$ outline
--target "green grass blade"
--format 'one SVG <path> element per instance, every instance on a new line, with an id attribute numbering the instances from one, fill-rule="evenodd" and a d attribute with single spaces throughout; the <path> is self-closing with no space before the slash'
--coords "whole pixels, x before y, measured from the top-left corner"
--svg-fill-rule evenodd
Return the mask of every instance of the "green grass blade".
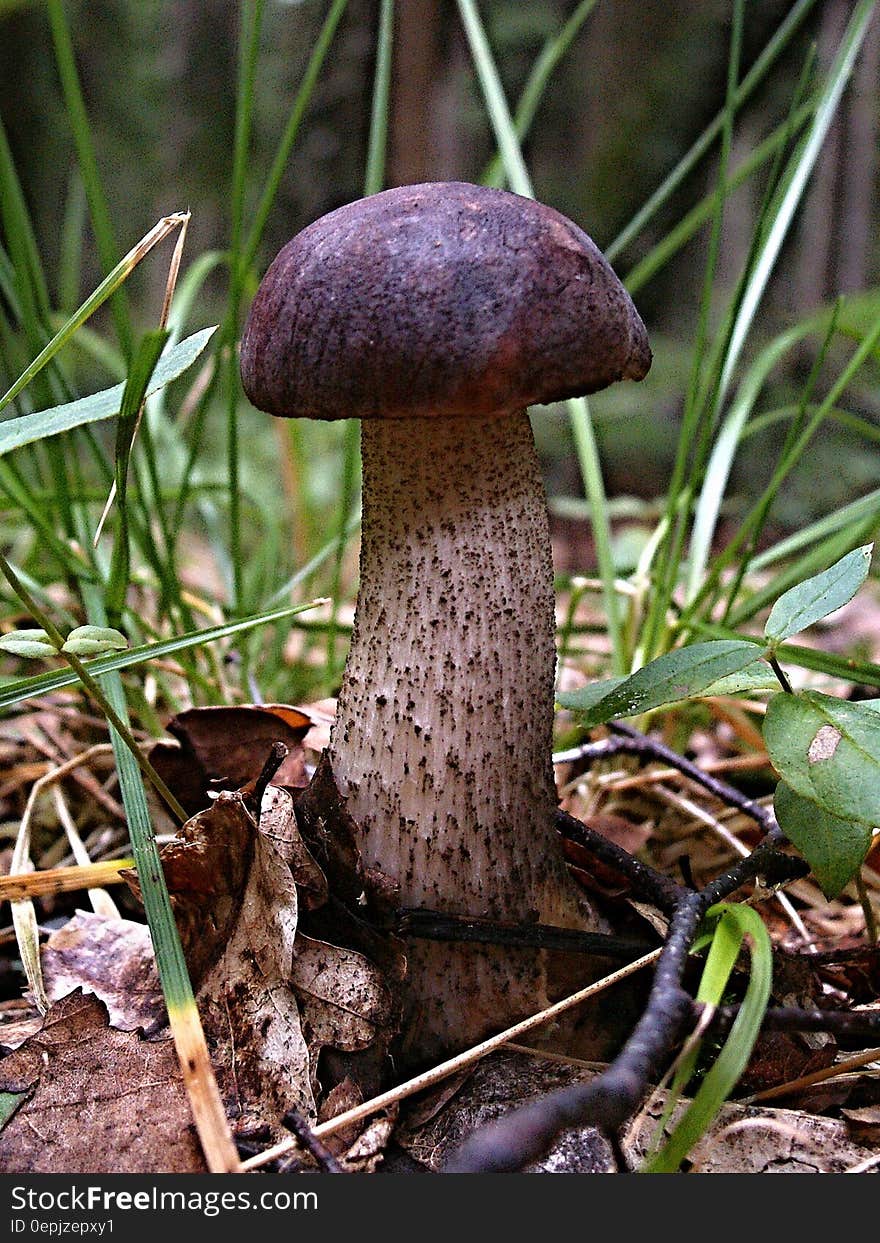
<path id="1" fill-rule="evenodd" d="M 621 233 L 605 249 L 606 256 L 611 263 L 642 231 L 696 166 L 722 132 L 727 112 L 726 106 L 716 116 Z M 816 4 L 818 0 L 798 0 L 782 22 L 736 90 L 733 103 L 737 110 L 746 102 L 783 52 Z"/>
<path id="2" fill-rule="evenodd" d="M 394 10 L 393 0 L 382 0 L 378 34 L 368 149 L 364 180 L 364 196 L 375 194 L 383 188 L 386 160 Z M 344 555 L 348 541 L 358 484 L 359 470 L 360 428 L 355 420 L 346 420 L 343 431 L 343 453 L 342 486 L 338 505 L 336 555 L 330 591 L 332 610 L 327 632 L 327 668 L 332 671 L 335 665 L 337 623 Z"/>
<path id="3" fill-rule="evenodd" d="M 880 526 L 880 487 L 786 537 L 750 559 L 747 568 L 747 572 L 759 573 L 769 567 L 787 559 L 804 548 L 814 546 L 827 537 L 845 528 L 855 529 L 856 525 L 862 530 L 865 524 Z"/>
<path id="4" fill-rule="evenodd" d="M 599 0 L 582 0 L 558 33 L 547 39 L 529 74 L 518 101 L 513 122 L 518 141 L 522 142 L 528 133 L 542 99 L 557 66 L 564 57 Z M 497 153 L 490 162 L 481 179 L 484 184 L 492 186 L 501 186 L 506 179 L 504 161 Z"/>
<path id="5" fill-rule="evenodd" d="M 143 256 L 160 236 L 165 236 L 173 225 L 174 217 L 169 217 L 158 223 L 113 269 L 95 290 L 65 322 L 0 400 L 0 410 L 4 409 L 40 372 L 98 308 L 120 288 Z"/>
<path id="6" fill-rule="evenodd" d="M 598 567 L 603 586 L 603 600 L 616 673 L 626 673 L 627 663 L 624 640 L 619 614 L 607 503 L 596 441 L 588 404 L 584 398 L 575 398 L 566 403 L 570 418 L 586 494 L 589 502 Z M 509 186 L 516 193 L 533 198 L 534 193 L 492 53 L 481 22 L 474 0 L 456 0 L 483 93 L 486 108 L 504 166 Z"/>
<path id="7" fill-rule="evenodd" d="M 722 368 L 718 401 L 723 399 L 778 255 L 832 122 L 845 87 L 849 80 L 854 62 L 866 34 L 876 0 L 861 0 L 851 18 L 817 103 L 815 114 L 799 153 L 794 158 L 768 232 L 749 279 L 731 334 Z"/>
<path id="8" fill-rule="evenodd" d="M 47 0 L 47 8 L 55 51 L 57 66 L 100 260 L 104 271 L 109 273 L 115 267 L 118 251 L 94 149 L 91 130 L 76 66 L 71 36 L 62 0 Z M 111 308 L 121 348 L 127 358 L 131 351 L 132 335 L 129 309 L 124 290 L 118 290 L 113 297 Z"/>
<path id="9" fill-rule="evenodd" d="M 712 908 L 706 915 L 721 914 L 718 932 L 738 948 L 744 937 L 749 937 L 751 962 L 748 984 L 738 1013 L 720 1053 L 705 1077 L 698 1092 L 684 1113 L 661 1151 L 643 1166 L 640 1173 L 671 1173 L 677 1171 L 686 1156 L 704 1134 L 735 1086 L 745 1069 L 757 1039 L 770 996 L 772 981 L 772 948 L 766 928 L 757 912 L 746 905 L 724 905 Z M 724 967 L 729 977 L 732 964 L 729 952 L 724 952 L 715 964 L 719 969 L 705 987 L 706 994 L 720 1000 Z"/>
<path id="10" fill-rule="evenodd" d="M 169 334 L 167 328 L 147 333 L 134 353 L 117 420 L 115 462 L 116 503 L 119 519 L 114 541 L 111 563 L 102 610 L 109 616 L 114 627 L 119 624 L 129 583 L 130 569 L 129 531 L 127 502 L 129 463 L 135 435 L 148 388 Z"/>
<path id="11" fill-rule="evenodd" d="M 260 244 L 265 226 L 271 212 L 292 149 L 340 21 L 347 7 L 348 0 L 334 0 L 317 39 L 292 106 L 282 137 L 280 141 L 258 205 L 254 213 L 254 219 L 243 249 L 243 263 L 248 268 L 253 262 Z"/>
<path id="12" fill-rule="evenodd" d="M 695 510 L 690 546 L 686 600 L 692 603 L 702 586 L 718 518 L 729 478 L 746 423 L 769 375 L 786 353 L 810 333 L 811 325 L 799 325 L 778 337 L 762 351 L 743 379 L 736 396 L 717 434 Z"/>
<path id="13" fill-rule="evenodd" d="M 658 550 L 653 596 L 646 615 L 640 649 L 650 659 L 664 646 L 664 629 L 678 578 L 686 536 L 686 524 L 700 452 L 707 442 L 706 405 L 703 395 L 703 377 L 707 358 L 710 353 L 710 328 L 712 304 L 721 238 L 730 160 L 744 17 L 744 0 L 735 0 L 728 60 L 726 99 L 721 130 L 722 140 L 716 196 L 701 296 L 692 362 L 681 429 L 667 495 L 665 519 L 669 535 Z"/>
<path id="14" fill-rule="evenodd" d="M 0 423 L 0 456 L 33 442 L 94 422 L 116 417 L 119 413 L 126 384 L 120 383 L 108 389 L 47 410 L 39 411 Z M 209 327 L 194 334 L 165 353 L 153 372 L 147 391 L 147 396 L 157 392 L 186 371 L 204 349 L 214 332 L 216 327 Z"/>
<path id="15" fill-rule="evenodd" d="M 470 47 L 474 65 L 479 79 L 491 125 L 493 129 L 509 186 L 516 193 L 532 198 L 534 194 L 531 181 L 522 153 L 492 53 L 474 0 L 457 0 L 459 12 Z"/>
<path id="16" fill-rule="evenodd" d="M 82 271 L 84 230 L 87 208 L 82 180 L 76 171 L 70 179 L 61 229 L 57 284 L 57 296 L 58 306 L 69 311 L 78 305 Z"/>
<path id="17" fill-rule="evenodd" d="M 715 209 L 717 188 L 713 188 L 670 229 L 626 275 L 624 285 L 633 296 L 648 283 L 685 245 L 712 216 Z M 781 151 L 793 134 L 797 134 L 815 112 L 815 103 L 811 101 L 798 108 L 765 139 L 750 151 L 736 168 L 731 170 L 726 187 L 728 197 Z"/>
<path id="18" fill-rule="evenodd" d="M 364 196 L 376 194 L 383 188 L 385 176 L 393 36 L 394 0 L 381 0 L 380 14 L 368 150 L 364 183 Z"/>
<path id="19" fill-rule="evenodd" d="M 269 625 L 286 620 L 319 605 L 320 599 L 301 604 L 263 612 L 250 617 L 195 631 L 168 639 L 143 645 L 84 663 L 84 667 L 95 680 L 107 673 L 138 666 L 147 662 L 168 657 L 187 650 L 244 633 L 256 627 Z M 72 669 L 59 669 L 32 676 L 0 682 L 0 712 L 32 698 L 46 695 L 75 684 L 79 678 Z"/>

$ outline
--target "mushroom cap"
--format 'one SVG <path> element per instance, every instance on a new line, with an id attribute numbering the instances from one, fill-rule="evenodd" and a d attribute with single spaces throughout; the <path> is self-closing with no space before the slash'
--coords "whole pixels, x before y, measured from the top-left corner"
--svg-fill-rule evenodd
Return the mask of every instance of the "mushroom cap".
<path id="1" fill-rule="evenodd" d="M 275 415 L 318 419 L 505 414 L 531 405 L 594 392 L 620 379 L 642 379 L 652 363 L 646 330 L 627 292 L 594 243 L 576 224 L 552 208 L 507 191 L 454 181 L 397 187 L 351 203 L 318 219 L 288 242 L 270 266 L 253 300 L 241 344 L 241 374 L 245 391 L 254 405 Z"/>

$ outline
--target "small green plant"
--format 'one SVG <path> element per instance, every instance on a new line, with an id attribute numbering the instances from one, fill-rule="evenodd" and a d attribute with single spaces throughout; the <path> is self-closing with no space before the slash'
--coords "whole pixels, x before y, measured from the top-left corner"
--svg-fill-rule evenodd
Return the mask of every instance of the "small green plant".
<path id="1" fill-rule="evenodd" d="M 775 810 L 780 826 L 809 863 L 826 896 L 836 896 L 858 872 L 880 823 L 880 700 L 851 702 L 812 690 L 795 691 L 780 663 L 786 641 L 850 602 L 867 577 L 873 544 L 852 550 L 828 569 L 785 591 L 774 603 L 760 637 L 711 640 L 680 647 L 650 662 L 629 677 L 608 679 L 558 697 L 562 706 L 573 711 L 582 725 L 593 726 L 624 717 L 639 716 L 692 698 L 750 693 L 781 687 L 769 700 L 764 725 L 764 739 L 771 759 L 781 778 L 775 794 Z"/>

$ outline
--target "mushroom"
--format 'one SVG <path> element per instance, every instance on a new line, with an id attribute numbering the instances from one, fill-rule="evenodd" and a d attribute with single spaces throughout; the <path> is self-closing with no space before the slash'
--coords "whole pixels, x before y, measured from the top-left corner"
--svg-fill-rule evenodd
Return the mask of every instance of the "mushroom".
<path id="1" fill-rule="evenodd" d="M 401 904 L 500 921 L 595 929 L 599 919 L 567 871 L 553 823 L 557 800 L 551 758 L 554 711 L 555 629 L 553 574 L 546 499 L 526 406 L 596 391 L 620 379 L 642 379 L 652 362 L 645 329 L 627 293 L 591 239 L 560 212 L 507 191 L 450 182 L 397 187 L 334 210 L 296 235 L 274 259 L 253 300 L 242 340 L 240 374 L 253 405 L 279 416 L 361 419 L 363 483 L 360 582 L 353 633 L 329 749 L 335 780 L 359 828 L 362 859 L 398 885 Z M 541 1006 L 547 993 L 547 953 L 410 940 L 404 1029 L 412 1060 L 459 1048 Z"/>

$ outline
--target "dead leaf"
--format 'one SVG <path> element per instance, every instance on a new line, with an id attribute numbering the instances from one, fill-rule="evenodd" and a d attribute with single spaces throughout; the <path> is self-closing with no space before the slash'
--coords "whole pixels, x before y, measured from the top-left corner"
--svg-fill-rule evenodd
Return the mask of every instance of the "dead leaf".
<path id="1" fill-rule="evenodd" d="M 297 824 L 293 797 L 290 791 L 272 784 L 267 787 L 262 802 L 259 828 L 290 868 L 298 887 L 301 905 L 307 910 L 324 904 L 328 897 L 328 886 L 326 877 L 303 840 Z"/>
<path id="2" fill-rule="evenodd" d="M 313 725 L 312 719 L 299 709 L 283 705 L 243 705 L 231 707 L 219 706 L 190 709 L 176 715 L 165 727 L 180 745 L 160 742 L 151 750 L 150 760 L 190 815 L 208 807 L 211 794 L 221 789 L 237 790 L 258 777 L 274 741 L 287 745 L 288 755 L 273 779 L 277 785 L 303 787 L 307 781 L 301 743 Z"/>
<path id="3" fill-rule="evenodd" d="M 267 1125 L 276 1137 L 281 1134 L 280 1121 L 287 1109 L 296 1108 L 306 1116 L 314 1116 L 315 1105 L 311 1090 L 308 1050 L 301 1028 L 297 1000 L 290 986 L 298 915 L 296 886 L 290 870 L 266 837 L 259 833 L 239 794 L 221 793 L 211 808 L 192 818 L 160 852 L 192 975 L 197 982 L 197 1001 L 221 1090 L 244 1127 Z"/>
<path id="4" fill-rule="evenodd" d="M 301 1004 L 303 1028 L 313 1053 L 328 1045 L 346 1051 L 361 1050 L 380 1040 L 387 1044 L 394 1030 L 395 1006 L 378 968 L 356 951 L 318 941 L 300 934 L 296 940 L 291 980 Z"/>
<path id="5" fill-rule="evenodd" d="M 327 878 L 330 891 L 336 899 L 350 907 L 355 907 L 362 901 L 364 890 L 363 869 L 357 844 L 357 826 L 347 811 L 343 800 L 336 786 L 328 754 L 324 751 L 309 786 L 297 797 L 295 804 L 297 819 L 303 839 Z"/>
<path id="6" fill-rule="evenodd" d="M 155 959 L 149 930 L 145 924 L 80 910 L 65 925 L 50 936 L 41 953 L 45 984 L 50 1000 L 57 1001 L 78 989 L 96 995 L 107 1007 L 110 1025 L 118 1030 L 131 1031 L 142 1029 L 148 1034 L 158 1031 L 167 1024 L 167 1014 L 155 964 Z"/>
<path id="7" fill-rule="evenodd" d="M 110 1029 L 102 1002 L 78 992 L 52 1005 L 41 1030 L 0 1062 L 0 1093 L 28 1094 L 0 1134 L 0 1171 L 10 1173 L 192 1173 L 205 1171 L 172 1041 L 145 1041 L 136 1035 Z"/>

